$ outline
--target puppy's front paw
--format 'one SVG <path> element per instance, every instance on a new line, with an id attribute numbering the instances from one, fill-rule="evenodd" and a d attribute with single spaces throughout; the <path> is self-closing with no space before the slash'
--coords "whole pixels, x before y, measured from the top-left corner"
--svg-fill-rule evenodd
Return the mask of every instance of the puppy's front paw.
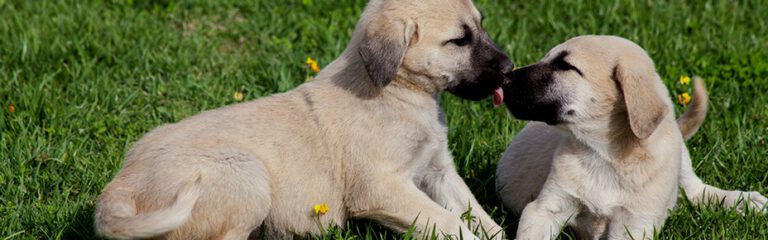
<path id="1" fill-rule="evenodd" d="M 758 192 L 753 191 L 749 192 L 737 191 L 731 191 L 727 193 L 723 203 L 725 207 L 734 207 L 735 205 L 737 211 L 744 213 L 747 203 L 749 211 L 755 211 L 764 213 L 768 213 L 768 207 L 765 206 L 768 204 L 768 198 L 767 198 Z"/>

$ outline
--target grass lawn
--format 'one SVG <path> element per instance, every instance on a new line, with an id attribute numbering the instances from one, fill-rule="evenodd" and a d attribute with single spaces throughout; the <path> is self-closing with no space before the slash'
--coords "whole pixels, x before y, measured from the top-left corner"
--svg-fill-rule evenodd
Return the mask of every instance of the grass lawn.
<path id="1" fill-rule="evenodd" d="M 293 0 L 281 1 L 259 0 L 108 0 L 98 1 L 0 0 L 0 207 L 0 239 L 95 239 L 92 218 L 96 196 L 121 166 L 125 151 L 143 134 L 164 123 L 174 122 L 201 111 L 237 102 L 233 95 L 241 91 L 248 100 L 292 89 L 313 75 L 303 63 L 308 56 L 317 60 L 322 68 L 344 49 L 365 2 L 349 0 Z M 696 172 L 707 182 L 720 187 L 768 192 L 768 17 L 768 1 L 713 1 L 688 4 L 683 1 L 527 1 L 477 0 L 476 4 L 486 16 L 485 27 L 492 37 L 520 66 L 533 63 L 556 44 L 581 34 L 613 34 L 632 39 L 648 50 L 667 86 L 676 94 L 689 90 L 676 82 L 681 75 L 702 75 L 711 94 L 710 112 L 700 132 L 689 141 Z M 448 116 L 450 144 L 459 170 L 485 208 L 500 222 L 509 224 L 494 191 L 495 165 L 503 150 L 525 122 L 509 119 L 503 109 L 492 109 L 490 101 L 468 102 L 444 93 L 442 101 Z M 768 216 L 754 214 L 743 215 L 716 207 L 694 207 L 682 198 L 660 234 L 661 239 L 768 239 Z M 323 238 L 374 239 L 403 237 L 375 224 L 359 220 L 349 224 L 345 230 L 332 230 Z"/>

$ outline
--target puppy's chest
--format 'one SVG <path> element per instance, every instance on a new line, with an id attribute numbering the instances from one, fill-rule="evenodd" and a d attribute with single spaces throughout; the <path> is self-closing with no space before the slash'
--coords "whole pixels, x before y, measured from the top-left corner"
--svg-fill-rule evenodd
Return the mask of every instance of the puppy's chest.
<path id="1" fill-rule="evenodd" d="M 437 123 L 424 122 L 418 121 L 403 121 L 390 127 L 388 131 L 391 135 L 395 144 L 399 149 L 408 149 L 415 152 L 427 150 L 438 147 L 442 144 L 447 144 L 447 132 L 445 128 Z"/>
<path id="2" fill-rule="evenodd" d="M 577 199 L 586 210 L 595 214 L 605 216 L 610 215 L 617 207 L 621 207 L 626 198 L 631 196 L 631 187 L 627 185 L 627 179 L 612 166 L 608 164 L 598 164 L 585 167 L 584 165 L 578 166 L 565 164 L 558 167 L 559 175 L 566 181 L 559 181 L 562 183 L 564 190 Z"/>
<path id="3" fill-rule="evenodd" d="M 432 122 L 420 121 L 420 119 L 411 119 L 409 120 L 401 120 L 388 127 L 389 145 L 387 149 L 394 157 L 402 159 L 406 165 L 416 168 L 422 167 L 430 162 L 447 149 L 447 129 L 436 121 Z"/>

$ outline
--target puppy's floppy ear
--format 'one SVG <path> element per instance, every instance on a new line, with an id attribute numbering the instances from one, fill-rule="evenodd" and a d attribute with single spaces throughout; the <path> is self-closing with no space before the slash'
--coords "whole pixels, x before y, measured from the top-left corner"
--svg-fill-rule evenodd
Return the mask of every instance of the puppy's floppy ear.
<path id="1" fill-rule="evenodd" d="M 646 139 L 654 132 L 665 116 L 668 111 L 668 106 L 664 103 L 663 98 L 657 89 L 656 84 L 660 84 L 660 78 L 651 64 L 651 66 L 643 66 L 649 64 L 635 62 L 631 64 L 620 63 L 614 67 L 613 74 L 613 79 L 620 87 L 628 113 L 629 123 L 632 131 L 635 136 L 641 139 Z"/>
<path id="2" fill-rule="evenodd" d="M 359 48 L 359 52 L 367 72 L 374 85 L 380 87 L 386 86 L 395 78 L 397 71 L 402 63 L 407 49 L 416 32 L 415 24 L 411 21 L 402 19 L 392 20 L 382 16 L 372 21 L 369 26 L 363 38 Z"/>

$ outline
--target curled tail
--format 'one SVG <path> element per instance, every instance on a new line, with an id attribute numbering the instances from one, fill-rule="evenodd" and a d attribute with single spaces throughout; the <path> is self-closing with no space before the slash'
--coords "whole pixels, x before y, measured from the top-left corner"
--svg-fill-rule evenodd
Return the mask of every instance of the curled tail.
<path id="1" fill-rule="evenodd" d="M 705 118 L 708 107 L 708 98 L 706 89 L 700 77 L 694 77 L 693 81 L 694 86 L 693 99 L 686 112 L 681 115 L 677 122 L 680 130 L 685 140 L 689 140 L 698 130 Z"/>
<path id="2" fill-rule="evenodd" d="M 192 213 L 193 208 L 201 193 L 200 178 L 198 177 L 196 181 L 183 187 L 178 191 L 175 202 L 171 206 L 151 212 L 142 213 L 136 214 L 135 202 L 130 193 L 131 190 L 123 186 L 118 187 L 105 191 L 100 199 L 96 210 L 95 221 L 96 230 L 101 236 L 114 239 L 124 239 L 147 238 L 159 235 L 175 229 L 186 223 Z"/>

